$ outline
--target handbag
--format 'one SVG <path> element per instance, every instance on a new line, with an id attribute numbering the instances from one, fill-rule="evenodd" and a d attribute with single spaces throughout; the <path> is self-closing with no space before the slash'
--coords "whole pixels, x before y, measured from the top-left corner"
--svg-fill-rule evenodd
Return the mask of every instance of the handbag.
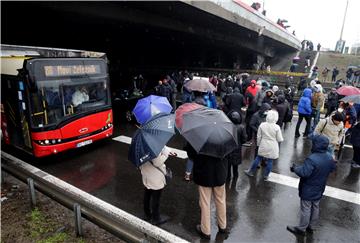
<path id="1" fill-rule="evenodd" d="M 172 172 L 170 168 L 166 167 L 166 173 L 165 173 L 158 167 L 153 164 L 151 160 L 150 162 L 153 166 L 154 167 L 160 171 L 165 177 L 165 181 L 167 186 L 170 182 L 172 178 L 173 177 Z"/>

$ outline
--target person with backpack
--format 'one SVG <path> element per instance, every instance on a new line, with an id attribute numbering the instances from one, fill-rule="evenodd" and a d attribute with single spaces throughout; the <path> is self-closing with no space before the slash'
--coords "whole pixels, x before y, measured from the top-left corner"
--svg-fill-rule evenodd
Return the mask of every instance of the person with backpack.
<path id="1" fill-rule="evenodd" d="M 334 153 L 335 147 L 339 145 L 341 139 L 344 134 L 344 128 L 343 119 L 344 119 L 343 115 L 339 112 L 335 112 L 332 116 L 325 119 L 320 120 L 320 121 L 317 125 L 314 132 L 317 134 L 319 134 L 323 135 L 329 139 L 328 153 L 335 158 Z"/>

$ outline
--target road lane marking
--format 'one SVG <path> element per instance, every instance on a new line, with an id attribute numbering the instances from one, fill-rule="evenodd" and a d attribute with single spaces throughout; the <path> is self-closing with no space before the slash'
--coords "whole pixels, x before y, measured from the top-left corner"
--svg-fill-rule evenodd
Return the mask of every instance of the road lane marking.
<path id="1" fill-rule="evenodd" d="M 330 197 L 349 202 L 354 203 L 360 205 L 360 193 L 357 193 L 329 186 L 326 186 L 325 190 L 324 195 Z M 272 182 L 284 185 L 295 188 L 298 188 L 299 180 L 299 178 L 294 178 L 289 176 L 283 175 L 276 173 L 271 172 L 269 177 L 268 180 Z"/>
<path id="2" fill-rule="evenodd" d="M 326 186 L 325 190 L 324 195 L 341 200 L 360 205 L 360 193 L 353 192 L 329 186 Z M 268 180 L 275 183 L 295 188 L 298 188 L 299 178 L 295 178 L 288 176 L 276 173 L 271 172 Z M 124 143 L 129 144 L 131 144 L 131 137 L 125 136 L 120 136 L 113 138 L 113 140 Z M 183 159 L 188 159 L 186 151 L 181 150 L 173 148 L 170 148 L 177 153 L 177 157 Z"/>

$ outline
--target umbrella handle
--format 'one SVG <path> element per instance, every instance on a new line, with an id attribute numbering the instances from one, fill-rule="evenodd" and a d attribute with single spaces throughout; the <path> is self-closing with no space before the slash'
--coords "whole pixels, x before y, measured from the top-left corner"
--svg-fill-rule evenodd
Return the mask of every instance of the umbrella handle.
<path id="1" fill-rule="evenodd" d="M 172 156 L 177 157 L 177 153 L 175 152 L 171 152 L 170 151 L 169 156 Z"/>

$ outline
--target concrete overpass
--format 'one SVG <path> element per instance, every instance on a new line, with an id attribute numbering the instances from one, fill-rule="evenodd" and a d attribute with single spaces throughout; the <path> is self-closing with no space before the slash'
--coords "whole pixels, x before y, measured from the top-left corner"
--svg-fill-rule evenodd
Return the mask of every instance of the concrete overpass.
<path id="1" fill-rule="evenodd" d="M 122 69 L 122 76 L 145 67 L 152 68 L 173 67 L 177 69 L 192 67 L 213 68 L 211 67 L 232 68 L 235 64 L 241 68 L 252 68 L 254 63 L 260 64 L 264 61 L 273 66 L 285 59 L 290 59 L 300 47 L 300 41 L 295 37 L 245 4 L 238 0 L 222 2 L 212 1 L 127 2 L 120 1 L 112 2 L 2 2 L 2 15 L 1 19 L 2 35 L 2 43 L 9 44 L 29 45 L 90 50 L 106 52 L 110 60 L 111 69 Z"/>

